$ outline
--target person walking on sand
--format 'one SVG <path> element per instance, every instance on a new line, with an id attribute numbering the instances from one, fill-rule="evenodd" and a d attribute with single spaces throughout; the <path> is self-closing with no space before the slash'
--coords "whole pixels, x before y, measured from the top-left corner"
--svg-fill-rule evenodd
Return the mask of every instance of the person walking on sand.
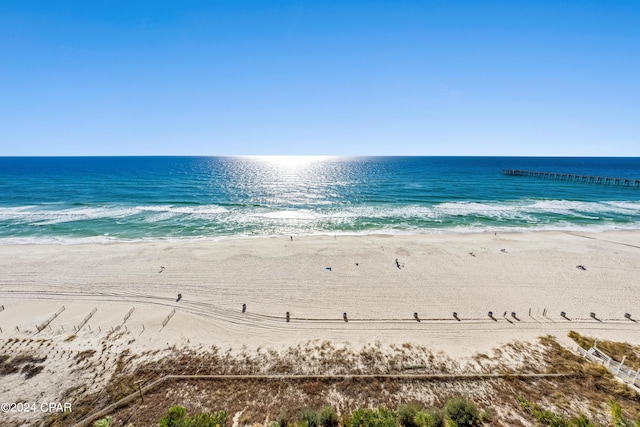
<path id="1" fill-rule="evenodd" d="M 401 269 L 401 266 L 398 259 L 396 257 L 395 261 L 396 267 L 399 269 Z"/>

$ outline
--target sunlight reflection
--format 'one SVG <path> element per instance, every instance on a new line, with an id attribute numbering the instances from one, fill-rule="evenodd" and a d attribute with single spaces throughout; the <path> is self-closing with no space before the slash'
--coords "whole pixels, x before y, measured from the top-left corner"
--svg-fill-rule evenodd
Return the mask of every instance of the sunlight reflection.
<path id="1" fill-rule="evenodd" d="M 312 165 L 318 163 L 332 159 L 332 156 L 309 156 L 287 155 L 281 156 L 246 156 L 245 158 L 260 162 L 268 163 L 279 168 L 292 169 L 304 168 Z"/>

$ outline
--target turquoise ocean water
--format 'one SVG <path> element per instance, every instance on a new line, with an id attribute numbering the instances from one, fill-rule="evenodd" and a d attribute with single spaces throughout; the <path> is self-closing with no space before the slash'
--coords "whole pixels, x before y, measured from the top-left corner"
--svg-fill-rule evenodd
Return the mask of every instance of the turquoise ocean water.
<path id="1" fill-rule="evenodd" d="M 585 174 L 640 179 L 640 158 L 529 158 L 507 157 L 126 157 L 12 158 L 0 158 L 0 243 L 63 243 L 152 239 L 213 238 L 315 234 L 419 233 L 449 231 L 532 230 L 599 230 L 640 228 L 640 189 L 506 176 L 500 172 L 506 168 Z"/>

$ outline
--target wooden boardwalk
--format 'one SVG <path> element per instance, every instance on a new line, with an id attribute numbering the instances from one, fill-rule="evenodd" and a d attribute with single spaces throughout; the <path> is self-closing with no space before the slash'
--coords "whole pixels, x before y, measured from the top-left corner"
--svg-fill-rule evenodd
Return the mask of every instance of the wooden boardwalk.
<path id="1" fill-rule="evenodd" d="M 513 176 L 532 177 L 536 178 L 574 182 L 606 185 L 627 187 L 640 188 L 640 179 L 622 178 L 608 177 L 567 173 L 549 172 L 511 169 L 505 169 L 501 172 L 506 175 Z"/>

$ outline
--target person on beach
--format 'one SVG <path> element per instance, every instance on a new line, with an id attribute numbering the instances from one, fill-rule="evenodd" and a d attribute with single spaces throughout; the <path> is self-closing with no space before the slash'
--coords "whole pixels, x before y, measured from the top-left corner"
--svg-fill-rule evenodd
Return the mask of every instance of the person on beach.
<path id="1" fill-rule="evenodd" d="M 398 269 L 401 269 L 401 266 L 398 259 L 396 257 L 395 262 L 395 263 Z"/>

